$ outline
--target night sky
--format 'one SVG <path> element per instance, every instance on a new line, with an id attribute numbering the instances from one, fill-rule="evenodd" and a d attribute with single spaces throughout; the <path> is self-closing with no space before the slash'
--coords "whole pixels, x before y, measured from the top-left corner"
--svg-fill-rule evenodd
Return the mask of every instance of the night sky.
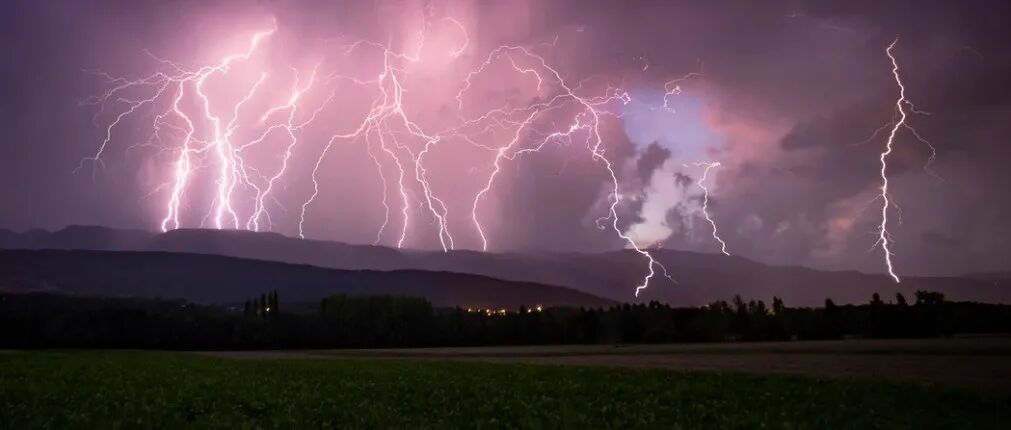
<path id="1" fill-rule="evenodd" d="M 111 123 L 135 101 L 152 96 L 152 86 L 131 88 L 97 100 L 124 80 L 213 66 L 227 56 L 247 51 L 254 33 L 273 30 L 249 57 L 205 81 L 209 111 L 225 123 L 239 111 L 232 143 L 240 147 L 290 118 L 295 130 L 276 129 L 240 155 L 254 188 L 239 182 L 231 198 L 237 224 L 297 236 L 342 241 L 404 247 L 440 250 L 450 234 L 456 249 L 482 249 L 478 221 L 491 251 L 601 251 L 629 247 L 608 221 L 614 186 L 602 159 L 611 163 L 622 199 L 615 208 L 618 231 L 637 245 L 714 253 L 720 251 L 702 211 L 701 162 L 720 162 L 708 175 L 709 211 L 729 252 L 766 263 L 883 272 L 882 250 L 875 246 L 881 215 L 879 161 L 899 93 L 885 49 L 898 38 L 893 51 L 906 89 L 908 124 L 936 148 L 936 156 L 907 128 L 899 129 L 887 169 L 891 198 L 902 210 L 890 210 L 895 268 L 904 275 L 946 275 L 1011 269 L 1011 168 L 1011 44 L 1007 43 L 1011 4 L 1006 1 L 808 1 L 677 2 L 673 1 L 504 0 L 268 1 L 67 1 L 12 0 L 0 4 L 0 127 L 0 227 L 21 230 L 83 224 L 159 230 L 168 213 L 187 124 L 171 111 L 176 86 L 117 124 L 99 161 L 92 161 Z M 215 227 L 220 166 L 213 149 L 196 155 L 175 217 L 180 227 Z M 403 90 L 402 113 L 429 137 L 438 135 L 419 171 L 412 160 L 427 147 L 395 113 L 373 133 L 333 140 L 362 123 L 395 76 Z M 561 81 L 602 115 L 595 127 L 602 143 L 595 158 L 589 110 L 565 93 Z M 215 142 L 212 120 L 193 120 L 192 146 Z M 178 104 L 188 114 L 203 109 L 192 81 Z M 498 109 L 514 113 L 464 130 L 459 126 Z M 500 171 L 474 211 L 475 199 L 488 181 L 501 149 Z M 401 55 L 385 70 L 383 48 Z M 263 78 L 248 104 L 232 109 Z M 407 170 L 400 193 L 396 160 Z M 284 174 L 276 174 L 288 148 L 290 153 Z M 539 152 L 516 153 L 544 142 Z M 223 227 L 235 227 L 228 212 Z"/>

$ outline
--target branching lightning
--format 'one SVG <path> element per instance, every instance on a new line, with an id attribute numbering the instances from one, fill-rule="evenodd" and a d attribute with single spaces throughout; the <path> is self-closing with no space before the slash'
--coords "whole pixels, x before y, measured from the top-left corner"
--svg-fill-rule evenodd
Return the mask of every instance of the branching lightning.
<path id="1" fill-rule="evenodd" d="M 889 131 L 884 150 L 879 154 L 881 183 L 878 196 L 882 201 L 880 223 L 877 230 L 877 239 L 875 246 L 880 245 L 883 251 L 885 264 L 889 275 L 897 284 L 901 281 L 895 270 L 892 258 L 895 254 L 892 250 L 893 242 L 891 234 L 888 229 L 890 209 L 895 206 L 889 190 L 888 165 L 888 159 L 894 150 L 894 145 L 899 131 L 903 129 L 907 130 L 920 142 L 926 145 L 930 151 L 930 155 L 924 169 L 931 175 L 940 179 L 930 168 L 936 157 L 936 150 L 934 146 L 920 135 L 907 121 L 909 114 L 929 115 L 928 112 L 917 110 L 913 103 L 906 99 L 906 88 L 900 76 L 900 67 L 894 55 L 893 50 L 899 41 L 897 37 L 886 49 L 885 53 L 892 65 L 892 74 L 899 91 L 895 104 L 896 118 L 890 123 L 878 129 L 868 140 L 873 139 L 877 134 L 886 129 Z"/>
<path id="2" fill-rule="evenodd" d="M 643 256 L 648 261 L 647 273 L 635 290 L 635 296 L 648 286 L 658 267 L 666 274 L 666 270 L 647 250 L 640 246 L 620 228 L 617 208 L 623 198 L 619 188 L 619 181 L 612 162 L 605 154 L 600 128 L 602 116 L 616 114 L 605 109 L 607 105 L 617 103 L 626 104 L 631 100 L 628 93 L 616 88 L 609 87 L 603 96 L 589 97 L 578 95 L 575 89 L 565 81 L 556 69 L 547 64 L 544 58 L 523 47 L 511 46 L 501 46 L 494 50 L 479 68 L 467 76 L 465 86 L 457 96 L 458 102 L 462 104 L 464 93 L 471 85 L 471 78 L 480 73 L 496 59 L 504 57 L 515 72 L 525 75 L 529 74 L 536 78 L 538 91 L 548 83 L 558 88 L 558 93 L 547 101 L 527 107 L 528 116 L 517 124 L 516 133 L 508 144 L 497 151 L 493 170 L 485 186 L 476 196 L 472 210 L 472 217 L 482 239 L 482 249 L 487 249 L 488 242 L 481 226 L 477 212 L 480 200 L 491 188 L 501 168 L 500 163 L 505 159 L 512 159 L 521 154 L 540 151 L 550 141 L 558 139 L 570 139 L 580 130 L 586 134 L 586 145 L 593 160 L 598 162 L 606 169 L 610 182 L 608 215 L 602 219 L 610 221 L 610 225 L 619 238 L 623 240 L 629 248 Z M 568 127 L 550 133 L 533 145 L 519 150 L 515 148 L 520 139 L 520 134 L 543 111 L 553 109 L 564 103 L 574 104 L 579 110 Z M 506 110 L 495 110 L 483 116 L 478 120 L 514 112 Z M 526 67 L 518 65 L 514 56 L 525 58 L 534 64 Z"/>
<path id="3" fill-rule="evenodd" d="M 134 80 L 98 73 L 111 89 L 82 103 L 98 107 L 97 119 L 112 111 L 96 153 L 82 160 L 79 169 L 89 162 L 100 166 L 122 123 L 148 109 L 162 111 L 154 115 L 148 144 L 174 156 L 170 180 L 165 185 L 164 215 L 159 225 L 164 232 L 187 224 L 181 214 L 195 204 L 187 194 L 195 185 L 209 186 L 214 199 L 204 219 L 216 229 L 273 230 L 274 223 L 270 208 L 280 206 L 277 196 L 289 176 L 301 173 L 290 168 L 295 153 L 309 153 L 304 130 L 322 125 L 316 118 L 338 98 L 338 90 L 343 83 L 372 92 L 368 111 L 348 129 L 328 132 L 307 176 L 312 185 L 297 211 L 297 236 L 305 238 L 307 214 L 324 192 L 319 175 L 337 144 L 362 144 L 375 169 L 383 192 L 379 197 L 385 214 L 375 234 L 375 244 L 384 240 L 391 223 L 400 218 L 394 243 L 403 248 L 418 214 L 415 202 L 420 202 L 422 217 L 432 219 L 439 245 L 445 252 L 458 247 L 450 228 L 450 208 L 428 179 L 433 170 L 425 163 L 437 147 L 448 140 L 462 141 L 493 154 L 483 185 L 473 197 L 470 218 L 484 251 L 492 245 L 482 221 L 481 209 L 501 175 L 503 165 L 522 155 L 537 153 L 549 145 L 581 142 L 587 156 L 604 169 L 607 215 L 601 218 L 627 247 L 647 262 L 646 272 L 634 290 L 637 297 L 659 271 L 669 279 L 667 271 L 644 246 L 640 246 L 620 226 L 618 210 L 623 201 L 616 161 L 608 157 L 601 129 L 605 117 L 621 118 L 615 109 L 632 101 L 628 92 L 610 85 L 597 94 L 587 94 L 585 82 L 571 83 L 534 48 L 506 45 L 492 49 L 482 62 L 466 74 L 456 95 L 458 122 L 439 129 L 426 126 L 405 107 L 407 76 L 433 52 L 425 43 L 426 32 L 442 29 L 459 38 L 444 54 L 456 62 L 472 49 L 466 26 L 454 18 L 427 19 L 409 53 L 395 51 L 390 45 L 361 39 L 340 47 L 341 56 L 361 51 L 379 54 L 383 62 L 378 70 L 364 77 L 320 71 L 322 61 L 309 71 L 292 69 L 293 79 L 283 78 L 284 73 L 257 71 L 255 83 L 247 84 L 229 74 L 237 67 L 254 68 L 251 60 L 277 28 L 253 33 L 244 50 L 225 56 L 215 64 L 194 69 L 151 55 L 160 67 L 156 73 Z M 475 78 L 500 65 L 528 80 L 541 97 L 524 107 L 502 106 L 468 118 L 463 114 Z M 281 79 L 291 85 L 287 98 L 256 113 L 251 110 L 270 99 L 270 86 Z M 663 109 L 671 110 L 667 100 L 680 92 L 680 82 L 696 73 L 664 83 Z M 255 165 L 250 154 L 253 150 L 277 153 L 274 166 Z M 214 88 L 224 84 L 243 84 L 241 97 L 231 101 Z M 500 133 L 510 136 L 504 145 L 491 144 Z M 713 226 L 713 237 L 727 250 L 707 212 L 706 217 Z M 310 93 L 330 90 L 329 97 L 309 97 Z M 449 25 L 431 26 L 433 21 L 443 21 Z M 399 203 L 399 216 L 390 214 Z M 720 164 L 707 164 L 706 172 Z M 642 70 L 650 64 L 643 57 Z M 138 92 L 143 97 L 127 97 Z"/>
<path id="4" fill-rule="evenodd" d="M 732 255 L 727 250 L 727 246 L 724 240 L 719 237 L 716 223 L 709 213 L 709 206 L 708 208 L 710 194 L 706 184 L 710 170 L 721 166 L 721 162 L 697 162 L 692 165 L 698 167 L 704 167 L 703 174 L 697 183 L 698 186 L 703 192 L 702 212 L 705 219 L 712 226 L 712 238 L 718 243 L 723 254 L 728 256 Z"/>

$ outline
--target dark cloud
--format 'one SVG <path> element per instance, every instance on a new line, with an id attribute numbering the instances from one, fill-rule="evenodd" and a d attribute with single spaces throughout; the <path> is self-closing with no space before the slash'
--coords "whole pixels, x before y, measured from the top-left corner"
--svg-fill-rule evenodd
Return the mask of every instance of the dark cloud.
<path id="1" fill-rule="evenodd" d="M 674 175 L 675 184 L 682 189 L 687 187 L 693 183 L 693 179 L 689 176 L 683 173 L 679 172 L 675 172 Z"/>
<path id="2" fill-rule="evenodd" d="M 661 146 L 657 143 L 653 142 L 646 147 L 641 153 L 636 161 L 637 173 L 641 182 L 648 183 L 654 172 L 666 161 L 670 158 L 671 154 L 670 150 Z"/>
<path id="3" fill-rule="evenodd" d="M 959 4 L 948 1 L 764 1 L 698 2 L 571 0 L 537 3 L 514 20 L 497 21 L 503 2 L 434 2 L 471 6 L 487 30 L 474 38 L 475 55 L 503 41 L 542 46 L 553 42 L 550 59 L 572 83 L 597 74 L 636 89 L 656 91 L 665 80 L 700 71 L 705 75 L 684 85 L 707 104 L 707 126 L 727 139 L 720 147 L 707 148 L 703 154 L 724 164 L 715 174 L 713 215 L 733 253 L 773 263 L 881 271 L 880 253 L 867 251 L 874 241 L 878 159 L 884 136 L 868 137 L 892 118 L 896 90 L 883 48 L 899 35 L 896 51 L 910 99 L 931 115 L 915 115 L 911 123 L 939 149 L 934 169 L 944 183 L 923 171 L 928 149 L 904 131 L 888 168 L 904 221 L 893 228 L 900 272 L 948 274 L 1011 268 L 1011 202 L 1001 195 L 1011 187 L 1011 146 L 1007 145 L 1011 107 L 1011 47 L 1005 34 L 1011 22 L 1011 3 L 999 0 Z M 0 71 L 0 125 L 7 131 L 0 145 L 0 200 L 0 226 L 21 229 L 82 223 L 148 228 L 159 215 L 146 196 L 151 188 L 137 184 L 143 163 L 114 151 L 103 169 L 71 174 L 81 157 L 90 153 L 101 133 L 77 102 L 101 89 L 99 82 L 81 71 L 98 67 L 129 76 L 150 69 L 134 60 L 146 49 L 184 56 L 201 43 L 196 30 L 221 21 L 238 27 L 260 15 L 275 14 L 293 39 L 337 38 L 346 33 L 386 38 L 378 9 L 372 2 L 16 1 L 0 5 L 0 48 L 6 64 Z M 603 250 L 624 246 L 611 232 L 598 230 L 595 220 L 607 214 L 607 182 L 601 166 L 572 143 L 509 162 L 492 198 L 483 204 L 494 249 Z M 606 129 L 607 153 L 622 171 L 622 227 L 641 222 L 651 180 L 666 161 L 685 152 L 680 148 L 630 141 L 611 123 Z M 699 194 L 691 177 L 680 172 L 667 172 L 686 196 L 668 212 L 665 223 L 673 230 L 666 246 L 712 251 L 695 208 Z M 487 87 L 473 97 L 522 104 L 536 96 L 508 86 Z M 364 240 L 335 220 L 321 217 L 327 239 Z M 469 177 L 445 181 L 444 189 L 479 182 Z M 456 229 L 470 228 L 463 204 Z M 407 7 L 410 3 L 384 2 L 387 7 Z"/>

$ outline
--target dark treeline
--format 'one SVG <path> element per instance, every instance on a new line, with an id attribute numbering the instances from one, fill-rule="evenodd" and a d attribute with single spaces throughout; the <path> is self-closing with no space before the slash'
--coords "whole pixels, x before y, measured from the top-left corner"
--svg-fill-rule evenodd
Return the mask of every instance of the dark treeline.
<path id="1" fill-rule="evenodd" d="M 282 311 L 276 291 L 249 300 L 241 310 L 195 305 L 184 302 L 76 297 L 42 294 L 0 295 L 0 348 L 139 348 L 162 349 L 230 349 L 395 347 L 543 344 L 682 342 L 834 339 L 849 336 L 879 338 L 906 337 L 930 337 L 977 333 L 1011 333 L 1011 306 L 947 301 L 940 293 L 918 292 L 909 303 L 901 294 L 888 304 L 875 295 L 868 304 L 838 306 L 828 299 L 821 308 L 789 308 L 777 298 L 769 305 L 761 301 L 719 302 L 697 308 L 676 308 L 657 303 L 618 306 L 607 309 L 540 308 L 503 311 L 434 308 L 425 299 L 387 296 L 333 296 L 303 311 Z"/>

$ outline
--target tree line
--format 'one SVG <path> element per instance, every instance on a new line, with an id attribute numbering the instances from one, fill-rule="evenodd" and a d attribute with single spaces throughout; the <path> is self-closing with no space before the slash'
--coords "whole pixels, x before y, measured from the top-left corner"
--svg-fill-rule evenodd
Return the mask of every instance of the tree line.
<path id="1" fill-rule="evenodd" d="M 697 342 L 837 339 L 847 337 L 890 338 L 932 337 L 979 333 L 1011 333 L 1011 305 L 947 301 L 941 293 L 919 291 L 910 302 L 900 294 L 887 303 L 875 294 L 867 304 L 839 306 L 827 298 L 822 308 L 789 308 L 777 297 L 768 305 L 763 301 L 745 301 L 739 297 L 698 307 L 674 307 L 656 302 L 590 309 L 561 307 L 500 312 L 434 308 L 426 299 L 412 297 L 335 295 L 313 306 L 283 306 L 276 291 L 248 300 L 241 309 L 199 305 L 178 301 L 78 297 L 46 294 L 0 295 L 0 348 L 276 349 L 285 348 L 341 348 L 561 344 Z"/>

